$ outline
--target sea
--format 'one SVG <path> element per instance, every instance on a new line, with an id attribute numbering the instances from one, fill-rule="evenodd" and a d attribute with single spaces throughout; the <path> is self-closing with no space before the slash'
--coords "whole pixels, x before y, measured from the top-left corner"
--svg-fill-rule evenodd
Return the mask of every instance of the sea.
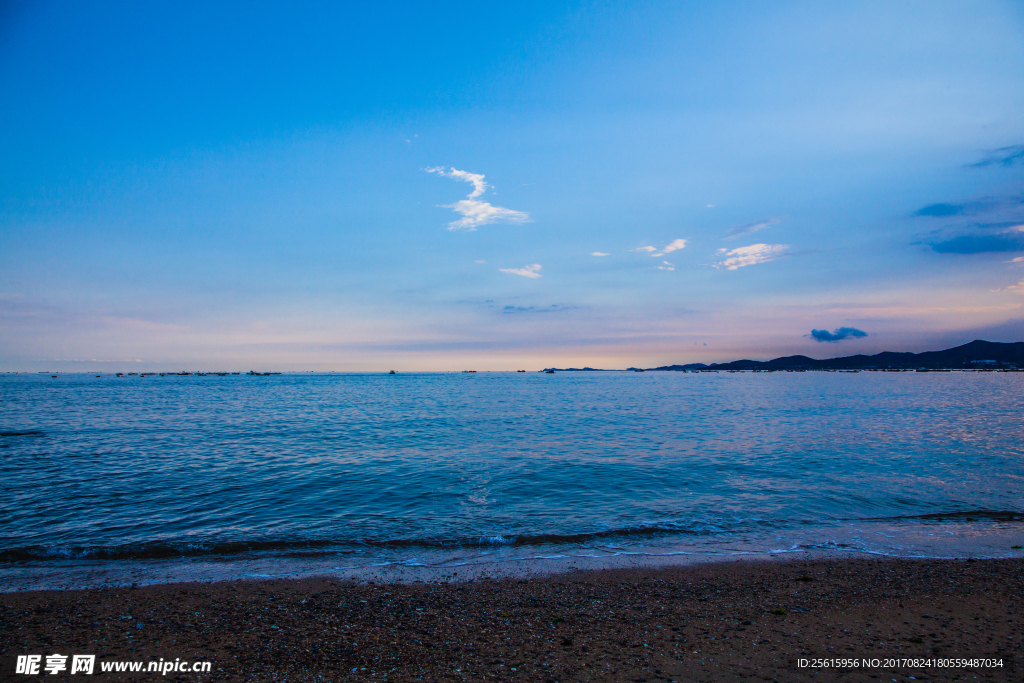
<path id="1" fill-rule="evenodd" d="M 432 581 L 616 567 L 783 557 L 1021 557 L 1024 536 L 1024 373 L 996 372 L 469 372 L 458 373 L 218 375 L 0 374 L 0 590 L 91 587 L 201 580 L 320 576 L 369 581 Z"/>

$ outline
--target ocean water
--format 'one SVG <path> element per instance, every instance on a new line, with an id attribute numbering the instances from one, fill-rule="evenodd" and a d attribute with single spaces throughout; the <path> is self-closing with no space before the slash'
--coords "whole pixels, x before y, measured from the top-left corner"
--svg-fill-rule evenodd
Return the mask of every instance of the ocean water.
<path id="1" fill-rule="evenodd" d="M 869 553 L 910 557 L 1021 556 L 1024 535 L 1024 374 L 1014 373 L 588 373 L 317 374 L 120 377 L 90 374 L 0 375 L 0 590 L 307 574 L 407 579 L 650 562 L 669 562 L 793 553 Z"/>

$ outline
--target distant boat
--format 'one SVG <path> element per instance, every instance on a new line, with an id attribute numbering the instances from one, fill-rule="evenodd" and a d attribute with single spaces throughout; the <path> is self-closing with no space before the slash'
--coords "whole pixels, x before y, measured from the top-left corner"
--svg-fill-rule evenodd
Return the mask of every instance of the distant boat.
<path id="1" fill-rule="evenodd" d="M 543 371 L 546 374 L 555 374 L 555 370 L 549 369 Z"/>
<path id="2" fill-rule="evenodd" d="M 527 371 L 523 370 L 519 370 L 516 372 L 520 373 L 524 373 Z"/>
<path id="3" fill-rule="evenodd" d="M 391 375 L 395 375 L 397 373 L 393 370 L 392 370 L 388 373 Z"/>

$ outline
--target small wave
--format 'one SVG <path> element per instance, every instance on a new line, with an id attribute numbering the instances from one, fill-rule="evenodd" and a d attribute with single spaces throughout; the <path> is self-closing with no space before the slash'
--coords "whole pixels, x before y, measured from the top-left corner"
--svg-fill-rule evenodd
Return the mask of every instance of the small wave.
<path id="1" fill-rule="evenodd" d="M 549 533 L 487 536 L 483 537 L 448 539 L 397 539 L 362 542 L 367 546 L 396 549 L 414 547 L 443 549 L 487 547 L 516 547 L 546 545 L 582 545 L 607 539 L 622 539 L 671 535 L 703 536 L 716 534 L 727 533 L 731 530 L 718 527 L 697 527 L 679 524 L 659 524 L 619 528 L 596 531 L 565 534 Z"/>
<path id="2" fill-rule="evenodd" d="M 271 555 L 298 559 L 362 553 L 377 550 L 474 550 L 486 552 L 497 548 L 506 549 L 560 546 L 590 547 L 613 553 L 617 550 L 617 542 L 633 545 L 630 541 L 687 537 L 697 539 L 755 531 L 780 530 L 787 525 L 758 520 L 749 521 L 727 528 L 711 525 L 656 524 L 568 534 L 550 533 L 483 536 L 464 538 L 420 538 L 369 540 L 365 539 L 275 540 L 209 542 L 160 541 L 112 546 L 79 546 L 57 547 L 38 545 L 0 550 L 0 562 L 80 560 L 139 560 L 184 558 L 210 556 L 233 557 L 257 555 Z M 1001 522 L 1024 522 L 1024 512 L 989 510 L 842 520 L 848 522 Z"/>
<path id="3" fill-rule="evenodd" d="M 44 432 L 37 430 L 26 430 L 24 431 L 6 431 L 0 432 L 0 437 L 20 437 L 24 436 L 33 437 L 40 437 L 45 436 Z"/>
<path id="4" fill-rule="evenodd" d="M 0 562 L 15 562 L 49 560 L 107 560 L 162 559 L 209 556 L 233 556 L 255 554 L 270 554 L 299 558 L 320 557 L 370 548 L 399 550 L 404 549 L 447 550 L 459 549 L 512 548 L 549 545 L 584 545 L 607 539 L 663 536 L 683 534 L 688 535 L 704 535 L 722 532 L 718 529 L 697 529 L 671 525 L 653 525 L 571 534 L 541 534 L 501 535 L 453 539 L 435 538 L 368 540 L 359 539 L 337 540 L 280 540 L 213 542 L 158 541 L 110 546 L 77 546 L 57 547 L 37 545 L 0 550 Z"/>
<path id="5" fill-rule="evenodd" d="M 153 542 L 112 546 L 91 546 L 49 547 L 39 545 L 0 550 L 0 562 L 36 561 L 41 560 L 102 560 L 163 559 L 217 555 L 235 555 L 277 551 L 283 554 L 305 555 L 322 554 L 336 554 L 325 549 L 337 544 L 327 541 L 263 541 L 259 542 L 216 542 L 206 543 L 184 542 Z"/>
<path id="6" fill-rule="evenodd" d="M 843 521 L 855 521 L 860 522 L 875 521 L 906 521 L 959 522 L 987 521 L 992 522 L 1019 522 L 1024 521 L 1024 512 L 1012 510 L 970 510 L 964 511 L 934 513 L 914 515 L 850 519 Z"/>

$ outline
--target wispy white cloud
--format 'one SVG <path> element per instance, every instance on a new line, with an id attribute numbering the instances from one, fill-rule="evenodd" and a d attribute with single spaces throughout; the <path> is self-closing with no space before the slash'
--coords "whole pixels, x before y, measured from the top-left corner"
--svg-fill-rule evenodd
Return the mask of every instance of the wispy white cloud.
<path id="1" fill-rule="evenodd" d="M 779 222 L 779 218 L 774 217 L 760 222 L 750 224 L 735 226 L 728 230 L 726 239 L 735 239 L 741 236 L 753 233 L 771 226 Z"/>
<path id="2" fill-rule="evenodd" d="M 484 174 L 476 174 L 460 170 L 454 168 L 448 169 L 446 167 L 441 166 L 424 169 L 428 172 L 437 173 L 443 176 L 452 178 L 473 184 L 475 190 L 467 197 L 475 198 L 483 194 L 489 188 L 489 184 L 485 180 Z"/>
<path id="3" fill-rule="evenodd" d="M 670 253 L 674 251 L 681 250 L 687 246 L 687 241 L 684 239 L 677 239 L 665 246 L 662 250 L 663 253 Z"/>
<path id="4" fill-rule="evenodd" d="M 460 230 L 475 231 L 477 226 L 500 222 L 521 223 L 530 221 L 528 213 L 491 205 L 490 203 L 476 200 L 467 199 L 448 205 L 442 205 L 443 208 L 450 208 L 457 213 L 463 214 L 463 218 L 449 223 L 448 230 Z"/>
<path id="5" fill-rule="evenodd" d="M 642 246 L 632 250 L 633 251 L 650 253 L 651 257 L 660 257 L 668 253 L 682 249 L 687 246 L 687 240 L 683 239 L 676 239 L 661 249 L 659 250 L 653 246 Z"/>
<path id="6" fill-rule="evenodd" d="M 1010 286 L 1005 288 L 992 290 L 992 291 L 997 292 L 1003 292 L 1024 293 L 1024 279 L 1023 279 L 1015 285 Z"/>
<path id="7" fill-rule="evenodd" d="M 452 204 L 440 205 L 444 208 L 450 208 L 464 217 L 448 224 L 448 230 L 460 230 L 475 231 L 478 226 L 498 222 L 521 223 L 530 221 L 528 213 L 495 206 L 478 198 L 490 188 L 483 175 L 441 166 L 423 169 L 426 171 L 473 184 L 474 189 L 466 198 Z"/>
<path id="8" fill-rule="evenodd" d="M 486 264 L 486 261 L 484 260 L 475 260 L 474 263 L 479 264 Z"/>
<path id="9" fill-rule="evenodd" d="M 782 256 L 788 245 L 776 244 L 765 244 L 761 243 L 730 250 L 720 248 L 719 253 L 727 257 L 722 261 L 713 265 L 717 268 L 733 270 L 743 267 L 772 261 Z"/>
<path id="10" fill-rule="evenodd" d="M 663 265 L 656 267 L 661 270 L 670 271 L 674 271 L 675 269 L 674 264 L 667 261 L 662 261 Z"/>
<path id="11" fill-rule="evenodd" d="M 593 252 L 589 255 L 597 257 L 601 257 L 610 255 L 609 253 L 597 252 Z"/>
<path id="12" fill-rule="evenodd" d="M 533 264 L 522 267 L 524 268 L 498 269 L 502 272 L 521 276 L 529 278 L 540 278 L 541 276 L 538 271 L 543 267 L 539 264 Z"/>
<path id="13" fill-rule="evenodd" d="M 1016 257 L 1014 258 L 1010 261 L 1007 262 L 1011 263 L 1020 263 L 1024 262 L 1024 256 L 1020 256 L 1022 257 Z"/>

